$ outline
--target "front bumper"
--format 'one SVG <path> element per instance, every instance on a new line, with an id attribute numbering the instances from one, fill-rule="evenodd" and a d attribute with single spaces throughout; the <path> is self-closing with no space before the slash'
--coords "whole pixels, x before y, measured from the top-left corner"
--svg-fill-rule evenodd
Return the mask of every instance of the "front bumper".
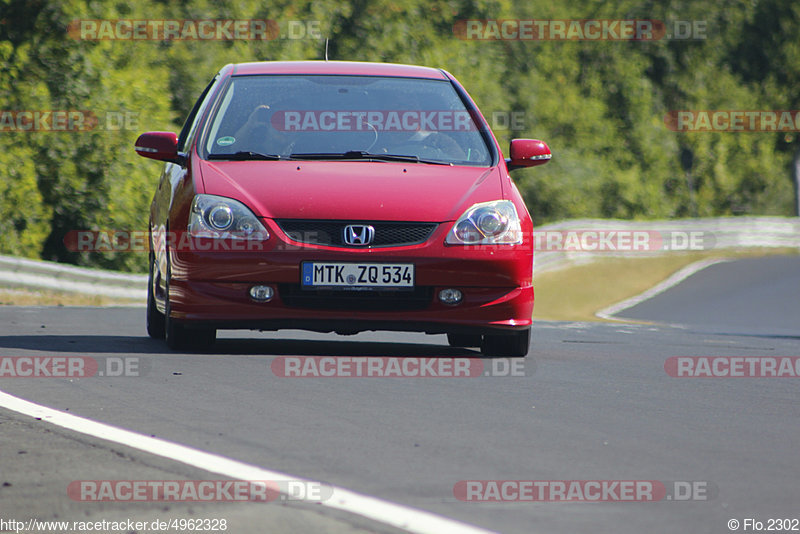
<path id="1" fill-rule="evenodd" d="M 171 316 L 189 327 L 272 330 L 301 329 L 324 332 L 354 333 L 367 330 L 416 331 L 430 333 L 507 333 L 530 328 L 534 299 L 532 280 L 532 254 L 529 247 L 522 245 L 468 247 L 444 245 L 436 236 L 424 244 L 398 248 L 354 249 L 300 245 L 278 239 L 272 231 L 274 246 L 256 250 L 170 251 L 171 276 L 169 285 Z M 300 266 L 303 261 L 394 263 L 413 263 L 415 267 L 415 291 L 383 291 L 307 290 L 300 287 Z M 269 302 L 255 302 L 248 293 L 252 285 L 270 285 L 275 295 Z M 447 288 L 460 289 L 464 299 L 457 305 L 446 305 L 438 299 L 439 291 Z"/>

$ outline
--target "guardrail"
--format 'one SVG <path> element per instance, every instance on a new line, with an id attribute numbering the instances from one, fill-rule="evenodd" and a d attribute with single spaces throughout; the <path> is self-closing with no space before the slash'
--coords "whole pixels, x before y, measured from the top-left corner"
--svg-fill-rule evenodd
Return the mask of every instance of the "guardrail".
<path id="1" fill-rule="evenodd" d="M 533 234 L 539 234 L 540 244 L 534 254 L 535 272 L 539 273 L 590 262 L 601 257 L 640 257 L 687 251 L 701 251 L 744 248 L 795 248 L 800 250 L 800 217 L 723 217 L 717 218 L 646 221 L 582 219 L 565 221 L 536 227 Z M 603 238 L 596 235 L 601 232 L 612 245 L 621 241 L 608 238 L 612 232 L 625 233 L 629 244 L 633 234 L 638 233 L 653 246 L 637 248 L 630 246 L 615 250 L 608 247 L 602 248 Z M 600 243 L 602 250 L 582 250 L 581 237 L 594 232 L 593 246 Z M 549 247 L 547 240 L 549 234 L 563 235 L 563 247 Z"/>
<path id="2" fill-rule="evenodd" d="M 535 251 L 535 272 L 539 273 L 589 262 L 601 257 L 655 255 L 675 252 L 675 236 L 681 237 L 681 250 L 698 250 L 697 247 L 683 246 L 692 235 L 699 236 L 701 250 L 765 247 L 770 248 L 800 248 L 800 217 L 736 217 L 655 221 L 638 221 L 591 219 L 570 220 L 536 227 L 535 232 L 542 235 L 544 246 Z M 146 300 L 147 276 L 84 268 L 50 262 L 0 256 L 0 286 L 34 288 L 129 299 Z M 547 234 L 551 232 L 563 234 L 568 245 L 570 232 L 578 236 L 588 233 L 604 233 L 607 239 L 609 232 L 645 232 L 649 235 L 662 235 L 661 247 L 651 250 L 548 250 Z"/>
<path id="3" fill-rule="evenodd" d="M 25 259 L 7 256 L 0 256 L 0 286 L 35 288 L 102 296 L 142 300 L 146 300 L 147 276 L 78 267 L 52 262 Z"/>

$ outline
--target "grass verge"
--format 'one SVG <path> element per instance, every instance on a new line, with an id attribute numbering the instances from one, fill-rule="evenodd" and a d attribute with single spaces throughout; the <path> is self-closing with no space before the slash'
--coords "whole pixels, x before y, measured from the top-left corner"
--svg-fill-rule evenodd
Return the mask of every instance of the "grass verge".
<path id="1" fill-rule="evenodd" d="M 0 305 L 31 306 L 139 306 L 145 305 L 145 300 L 125 299 L 76 293 L 63 292 L 23 288 L 16 288 L 0 287 Z"/>

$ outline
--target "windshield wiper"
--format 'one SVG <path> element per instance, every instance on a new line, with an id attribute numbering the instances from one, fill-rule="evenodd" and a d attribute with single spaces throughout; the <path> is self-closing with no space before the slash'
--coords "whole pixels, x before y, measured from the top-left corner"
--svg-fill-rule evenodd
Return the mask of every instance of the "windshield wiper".
<path id="1" fill-rule="evenodd" d="M 266 154 L 250 151 L 241 151 L 234 153 L 227 153 L 210 154 L 208 157 L 209 160 L 236 160 L 240 161 L 249 160 L 279 160 L 283 159 L 282 156 L 274 154 Z"/>
<path id="2" fill-rule="evenodd" d="M 431 164 L 452 166 L 452 163 L 443 161 L 420 158 L 414 155 L 380 154 L 375 154 L 362 151 L 357 151 L 353 150 L 342 153 L 297 153 L 291 154 L 290 159 L 307 160 L 355 160 L 376 161 L 401 162 Z"/>

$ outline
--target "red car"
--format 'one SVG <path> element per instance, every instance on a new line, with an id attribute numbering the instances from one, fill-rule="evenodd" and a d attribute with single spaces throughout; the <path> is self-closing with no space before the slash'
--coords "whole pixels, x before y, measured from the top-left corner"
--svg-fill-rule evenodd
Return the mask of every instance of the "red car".
<path id="1" fill-rule="evenodd" d="M 534 296 L 532 284 L 532 220 L 508 170 L 546 163 L 552 156 L 545 142 L 518 138 L 511 142 L 509 158 L 505 160 L 489 126 L 462 86 L 445 70 L 393 64 L 312 61 L 229 64 L 216 75 L 195 104 L 180 134 L 156 131 L 140 135 L 134 148 L 139 155 L 166 162 L 152 203 L 150 217 L 151 245 L 147 327 L 150 337 L 165 338 L 171 348 L 188 348 L 213 343 L 218 329 L 294 329 L 351 334 L 369 329 L 446 334 L 451 346 L 478 347 L 488 356 L 525 356 L 529 348 Z"/>

